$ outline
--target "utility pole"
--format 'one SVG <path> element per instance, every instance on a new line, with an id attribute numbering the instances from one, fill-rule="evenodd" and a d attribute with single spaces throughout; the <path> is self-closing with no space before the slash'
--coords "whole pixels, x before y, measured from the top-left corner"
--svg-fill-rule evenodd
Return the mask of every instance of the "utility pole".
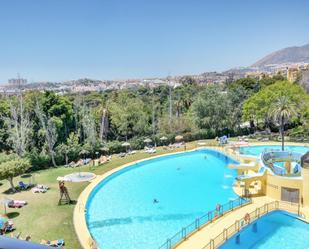
<path id="1" fill-rule="evenodd" d="M 155 121 L 155 107 L 156 109 L 155 105 L 155 101 L 154 88 L 152 90 L 152 107 L 153 105 L 152 114 L 152 130 L 153 136 L 154 136 L 156 132 L 155 129 L 156 126 Z"/>
<path id="2" fill-rule="evenodd" d="M 169 94 L 169 127 L 171 132 L 172 130 L 172 113 L 173 115 L 172 110 L 172 86 L 170 81 L 170 77 L 168 77 Z"/>

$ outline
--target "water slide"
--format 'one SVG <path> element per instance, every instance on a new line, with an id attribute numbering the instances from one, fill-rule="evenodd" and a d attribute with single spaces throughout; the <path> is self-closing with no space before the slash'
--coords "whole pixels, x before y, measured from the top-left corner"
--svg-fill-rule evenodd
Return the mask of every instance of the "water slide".
<path id="1" fill-rule="evenodd" d="M 250 182 L 254 181 L 259 180 L 263 177 L 266 172 L 266 168 L 265 167 L 261 167 L 257 173 L 242 175 L 237 176 L 236 179 L 239 181 L 250 181 Z"/>
<path id="2" fill-rule="evenodd" d="M 229 164 L 228 166 L 230 169 L 245 170 L 257 170 L 259 166 L 257 162 L 252 161 L 248 163 L 233 164 Z"/>

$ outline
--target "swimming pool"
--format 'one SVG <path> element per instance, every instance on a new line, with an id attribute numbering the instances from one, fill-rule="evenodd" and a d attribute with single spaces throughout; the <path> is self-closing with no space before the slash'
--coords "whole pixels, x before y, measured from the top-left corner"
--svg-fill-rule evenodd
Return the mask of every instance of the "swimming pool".
<path id="1" fill-rule="evenodd" d="M 236 245 L 236 238 L 237 234 L 231 238 L 224 244 L 219 249 L 276 249 L 280 248 L 287 249 L 302 249 L 309 248 L 309 224 L 284 211 L 274 211 L 262 217 L 245 228 L 239 233 L 240 237 L 240 243 Z M 255 231 L 254 226 L 257 226 Z"/>
<path id="2" fill-rule="evenodd" d="M 258 156 L 263 152 L 266 150 L 281 150 L 281 145 L 257 145 L 255 146 L 248 146 L 240 147 L 240 154 L 244 154 L 249 155 Z M 294 146 L 286 145 L 285 147 L 285 151 L 289 151 L 296 152 L 303 154 L 305 154 L 308 150 L 309 152 L 309 146 Z"/>
<path id="3" fill-rule="evenodd" d="M 100 248 L 115 249 L 129 248 L 140 249 L 156 249 L 179 230 L 210 210 L 214 209 L 217 203 L 223 204 L 238 197 L 233 191 L 232 186 L 236 172 L 226 167 L 230 163 L 238 163 L 218 152 L 204 149 L 185 153 L 160 157 L 139 163 L 119 171 L 101 182 L 91 193 L 86 204 L 86 220 L 89 231 L 98 244 Z M 153 199 L 158 200 L 156 204 Z"/>

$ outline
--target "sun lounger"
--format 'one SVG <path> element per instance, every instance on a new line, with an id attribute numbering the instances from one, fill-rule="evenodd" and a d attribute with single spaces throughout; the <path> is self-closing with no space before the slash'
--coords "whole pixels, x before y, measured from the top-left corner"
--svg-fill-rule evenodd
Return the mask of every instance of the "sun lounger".
<path id="1" fill-rule="evenodd" d="M 154 148 L 149 148 L 146 152 L 150 154 L 156 153 L 156 149 Z"/>
<path id="2" fill-rule="evenodd" d="M 27 203 L 26 201 L 16 200 L 12 200 L 8 203 L 8 207 L 11 208 L 20 208 L 27 204 Z"/>
<path id="3" fill-rule="evenodd" d="M 60 247 L 65 245 L 65 243 L 63 239 L 58 239 L 60 240 L 52 240 L 54 241 L 46 240 L 41 240 L 41 244 L 42 244 L 53 247 Z"/>
<path id="4" fill-rule="evenodd" d="M 108 160 L 106 156 L 101 156 L 99 159 L 99 164 L 103 164 L 107 162 Z"/>
<path id="5" fill-rule="evenodd" d="M 42 189 L 48 190 L 50 188 L 48 186 L 40 184 L 39 184 L 35 187 Z"/>
<path id="6" fill-rule="evenodd" d="M 33 189 L 32 187 L 32 192 L 35 193 L 46 193 L 47 191 L 47 189 L 35 187 Z"/>
<path id="7" fill-rule="evenodd" d="M 26 184 L 22 181 L 20 181 L 19 184 L 19 188 L 22 190 L 28 190 L 26 189 L 30 188 L 31 185 L 30 184 Z"/>
<path id="8" fill-rule="evenodd" d="M 125 157 L 126 155 L 126 153 L 121 153 L 120 152 L 119 157 Z"/>

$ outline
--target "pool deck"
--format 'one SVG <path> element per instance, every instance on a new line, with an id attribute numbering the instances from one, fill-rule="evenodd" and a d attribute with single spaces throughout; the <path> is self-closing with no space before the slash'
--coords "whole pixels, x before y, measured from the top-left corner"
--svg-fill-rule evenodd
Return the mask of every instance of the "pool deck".
<path id="1" fill-rule="evenodd" d="M 135 164 L 141 162 L 169 155 L 178 154 L 197 150 L 198 149 L 212 149 L 220 151 L 233 158 L 239 160 L 239 156 L 226 150 L 224 147 L 203 146 L 190 150 L 159 155 L 144 159 L 134 161 L 111 170 L 102 175 L 98 175 L 84 190 L 80 195 L 74 210 L 73 218 L 73 222 L 76 233 L 81 245 L 85 249 L 90 249 L 94 248 L 94 241 L 87 227 L 86 218 L 85 216 L 87 200 L 92 190 L 103 180 L 114 173 L 125 168 Z M 268 197 L 254 197 L 252 203 L 225 215 L 221 218 L 206 226 L 199 231 L 195 233 L 177 246 L 177 249 L 184 249 L 201 248 L 207 244 L 211 239 L 221 233 L 224 228 L 232 224 L 237 219 L 243 218 L 246 213 L 254 211 L 257 208 L 274 200 Z M 278 142 L 256 142 L 254 143 L 250 143 L 250 145 L 278 145 Z M 309 207 L 302 209 L 302 211 L 308 219 L 309 215 Z M 286 143 L 286 145 L 296 145 L 309 146 L 308 144 L 292 143 Z"/>

